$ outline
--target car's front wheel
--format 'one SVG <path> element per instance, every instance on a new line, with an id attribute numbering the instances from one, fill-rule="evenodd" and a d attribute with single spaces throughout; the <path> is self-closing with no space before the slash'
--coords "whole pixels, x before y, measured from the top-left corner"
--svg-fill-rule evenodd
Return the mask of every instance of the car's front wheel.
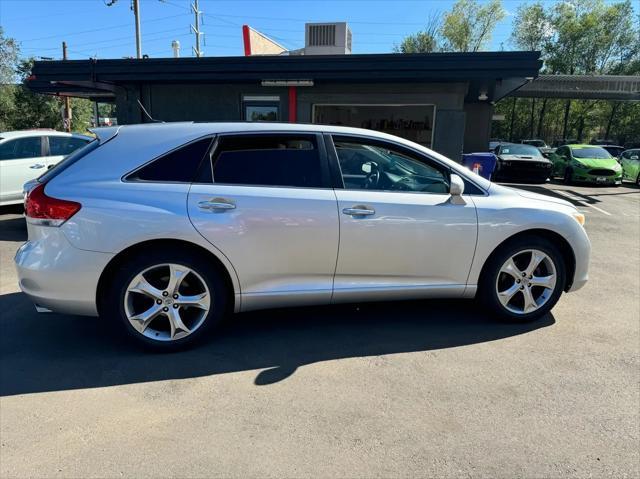
<path id="1" fill-rule="evenodd" d="M 190 251 L 186 250 L 182 252 L 149 251 L 144 257 L 135 258 L 118 271 L 113 279 L 110 297 L 106 306 L 110 317 L 117 317 L 121 325 L 131 338 L 147 346 L 160 350 L 176 350 L 187 346 L 199 339 L 212 327 L 221 322 L 226 311 L 226 286 L 219 273 L 206 259 Z"/>
<path id="2" fill-rule="evenodd" d="M 501 319 L 524 322 L 534 320 L 546 314 L 557 302 L 564 288 L 566 273 L 564 260 L 558 248 L 545 238 L 535 236 L 518 238 L 505 244 L 491 256 L 484 268 L 478 291 L 481 300 Z"/>

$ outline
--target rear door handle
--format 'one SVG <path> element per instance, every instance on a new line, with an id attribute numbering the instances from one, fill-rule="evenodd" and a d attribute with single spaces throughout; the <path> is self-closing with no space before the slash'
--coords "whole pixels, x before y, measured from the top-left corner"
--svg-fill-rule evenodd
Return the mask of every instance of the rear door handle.
<path id="1" fill-rule="evenodd" d="M 354 216 L 369 216 L 375 214 L 375 210 L 365 206 L 360 205 L 350 208 L 345 208 L 342 210 L 343 214 Z"/>
<path id="2" fill-rule="evenodd" d="M 40 169 L 46 167 L 44 166 L 46 165 L 37 163 L 30 166 L 31 169 Z"/>
<path id="3" fill-rule="evenodd" d="M 203 210 L 223 212 L 224 211 L 231 210 L 236 208 L 235 204 L 227 200 L 220 198 L 216 198 L 212 200 L 207 200 L 198 202 L 198 207 Z"/>

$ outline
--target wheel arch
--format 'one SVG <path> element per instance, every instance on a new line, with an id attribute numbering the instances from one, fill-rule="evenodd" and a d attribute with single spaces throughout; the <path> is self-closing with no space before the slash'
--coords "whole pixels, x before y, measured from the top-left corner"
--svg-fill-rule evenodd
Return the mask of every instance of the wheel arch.
<path id="1" fill-rule="evenodd" d="M 100 275 L 96 292 L 96 304 L 99 315 L 104 309 L 104 301 L 108 295 L 102 293 L 119 268 L 131 257 L 147 252 L 151 249 L 187 248 L 198 253 L 208 260 L 212 266 L 216 268 L 220 273 L 227 287 L 229 296 L 228 299 L 231 311 L 237 310 L 236 297 L 238 290 L 232 276 L 235 272 L 230 271 L 226 264 L 215 254 L 209 250 L 197 244 L 188 241 L 175 239 L 153 239 L 131 245 L 121 251 L 111 259 Z"/>
<path id="2" fill-rule="evenodd" d="M 571 246 L 562 235 L 554 231 L 541 228 L 536 228 L 518 232 L 507 238 L 497 245 L 487 257 L 482 267 L 479 277 L 479 284 L 486 273 L 486 269 L 491 260 L 500 250 L 506 244 L 520 238 L 527 237 L 537 237 L 546 239 L 558 247 L 562 255 L 566 268 L 565 284 L 563 290 L 568 291 L 572 286 L 574 279 L 576 267 L 576 260 L 574 252 Z"/>

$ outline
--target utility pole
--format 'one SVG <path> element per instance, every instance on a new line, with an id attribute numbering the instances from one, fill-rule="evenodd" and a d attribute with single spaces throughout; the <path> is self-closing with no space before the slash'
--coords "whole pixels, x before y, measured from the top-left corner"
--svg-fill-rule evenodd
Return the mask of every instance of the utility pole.
<path id="1" fill-rule="evenodd" d="M 198 0 L 194 0 L 194 4 L 191 4 L 191 9 L 195 16 L 195 26 L 190 24 L 191 30 L 195 35 L 196 46 L 191 48 L 193 52 L 196 57 L 201 57 L 204 53 L 201 49 L 200 42 L 200 38 L 203 34 L 200 30 L 200 16 L 203 12 L 199 10 Z"/>
<path id="2" fill-rule="evenodd" d="M 63 120 L 64 130 L 71 133 L 71 113 L 70 100 L 68 96 L 64 96 L 64 109 Z M 63 60 L 67 60 L 67 45 L 65 41 L 62 41 Z"/>
<path id="3" fill-rule="evenodd" d="M 133 10 L 135 18 L 136 42 L 136 55 L 138 59 L 142 58 L 141 47 L 141 38 L 140 23 L 139 0 L 132 0 L 133 4 Z"/>

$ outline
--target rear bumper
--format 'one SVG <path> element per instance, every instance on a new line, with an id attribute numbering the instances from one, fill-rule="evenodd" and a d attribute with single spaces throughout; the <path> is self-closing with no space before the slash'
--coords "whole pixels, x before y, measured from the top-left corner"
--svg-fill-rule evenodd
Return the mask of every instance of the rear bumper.
<path id="1" fill-rule="evenodd" d="M 112 254 L 81 250 L 72 246 L 58 227 L 41 227 L 33 228 L 29 224 L 29 237 L 34 238 L 23 244 L 17 251 L 14 259 L 21 290 L 37 305 L 55 312 L 82 315 L 97 316 L 96 297 L 97 284 L 101 273 L 113 256 Z"/>

